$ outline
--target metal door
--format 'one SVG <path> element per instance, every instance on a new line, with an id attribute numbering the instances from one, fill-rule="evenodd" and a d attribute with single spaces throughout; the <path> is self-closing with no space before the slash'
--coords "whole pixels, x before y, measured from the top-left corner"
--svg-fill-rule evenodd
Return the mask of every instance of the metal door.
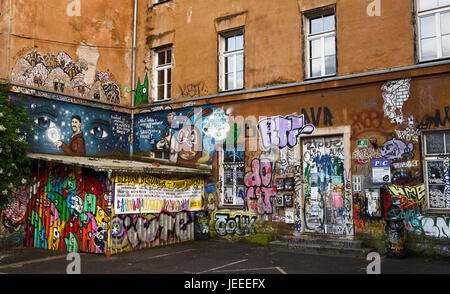
<path id="1" fill-rule="evenodd" d="M 318 137 L 302 138 L 302 161 L 304 180 L 303 194 L 304 196 L 304 203 L 305 231 L 330 234 L 342 235 L 346 235 L 346 213 L 344 199 L 345 192 L 344 181 L 345 170 L 344 169 L 344 144 L 342 136 L 329 136 L 325 137 Z"/>

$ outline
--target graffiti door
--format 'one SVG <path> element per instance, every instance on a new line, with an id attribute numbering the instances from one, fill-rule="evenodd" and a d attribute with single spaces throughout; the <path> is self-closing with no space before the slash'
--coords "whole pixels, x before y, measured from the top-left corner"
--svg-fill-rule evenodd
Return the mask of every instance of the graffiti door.
<path id="1" fill-rule="evenodd" d="M 344 187 L 344 145 L 342 136 L 332 136 L 328 137 L 314 137 L 302 139 L 303 164 L 304 186 L 304 200 L 305 232 L 311 232 L 344 235 L 346 234 L 346 213 L 344 201 L 345 188 Z"/>

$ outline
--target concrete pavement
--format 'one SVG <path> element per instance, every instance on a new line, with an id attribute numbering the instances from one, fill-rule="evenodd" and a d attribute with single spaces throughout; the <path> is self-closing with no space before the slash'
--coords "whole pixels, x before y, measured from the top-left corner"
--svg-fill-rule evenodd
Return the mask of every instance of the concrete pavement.
<path id="1" fill-rule="evenodd" d="M 373 261 L 359 258 L 312 255 L 272 251 L 268 247 L 239 242 L 232 242 L 224 240 L 210 240 L 206 241 L 192 241 L 163 247 L 149 248 L 112 255 L 110 258 L 100 255 L 81 253 L 79 269 L 81 274 L 207 274 L 261 274 L 265 275 L 302 274 L 366 274 L 368 265 Z M 41 249 L 29 248 L 14 248 L 0 251 L 0 273 L 13 274 L 65 274 L 72 259 L 67 260 L 67 252 L 59 252 Z M 411 256 L 403 259 L 394 259 L 381 257 L 379 268 L 381 274 L 450 274 L 450 259 L 436 259 Z"/>

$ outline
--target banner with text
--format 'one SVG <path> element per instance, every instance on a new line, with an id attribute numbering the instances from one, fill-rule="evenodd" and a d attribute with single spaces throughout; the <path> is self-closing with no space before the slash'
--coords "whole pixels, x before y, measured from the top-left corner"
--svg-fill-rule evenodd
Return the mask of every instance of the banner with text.
<path id="1" fill-rule="evenodd" d="M 114 198 L 114 210 L 115 214 L 148 213 L 158 213 L 164 210 L 171 212 L 176 212 L 184 210 L 194 211 L 202 209 L 202 199 L 203 179 L 198 177 L 181 180 L 168 180 L 145 174 L 129 174 L 117 173 L 115 177 Z"/>

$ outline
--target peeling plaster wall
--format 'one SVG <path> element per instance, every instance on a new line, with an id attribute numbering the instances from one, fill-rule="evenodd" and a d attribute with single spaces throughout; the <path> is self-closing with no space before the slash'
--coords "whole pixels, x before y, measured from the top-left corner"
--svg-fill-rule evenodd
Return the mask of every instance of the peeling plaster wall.
<path id="1" fill-rule="evenodd" d="M 108 0 L 94 2 L 85 0 L 61 1 L 52 0 L 46 1 L 46 5 L 40 5 L 39 1 L 15 1 L 12 16 L 9 55 L 9 67 L 6 71 L 11 81 L 16 83 L 85 98 L 99 102 L 105 102 L 121 106 L 131 106 L 131 94 L 123 88 L 131 88 L 131 59 L 132 43 L 133 1 L 129 0 L 120 2 Z M 64 83 L 63 87 L 55 86 L 55 78 Z M 64 61 L 57 57 L 64 53 Z M 36 59 L 32 60 L 29 55 L 35 55 Z M 12 89 L 21 92 L 21 88 Z M 49 75 L 51 79 L 46 81 Z"/>

